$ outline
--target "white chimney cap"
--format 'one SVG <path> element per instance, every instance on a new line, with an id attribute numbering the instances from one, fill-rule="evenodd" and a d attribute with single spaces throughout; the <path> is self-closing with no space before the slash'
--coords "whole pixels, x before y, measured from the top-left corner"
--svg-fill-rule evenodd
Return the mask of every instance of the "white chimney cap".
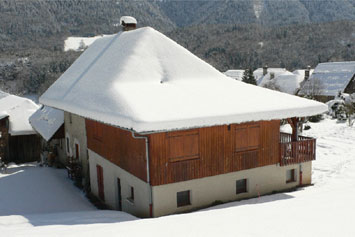
<path id="1" fill-rule="evenodd" d="M 126 24 L 137 24 L 137 20 L 133 17 L 129 16 L 122 16 L 120 19 L 120 25 L 123 25 L 123 23 Z"/>

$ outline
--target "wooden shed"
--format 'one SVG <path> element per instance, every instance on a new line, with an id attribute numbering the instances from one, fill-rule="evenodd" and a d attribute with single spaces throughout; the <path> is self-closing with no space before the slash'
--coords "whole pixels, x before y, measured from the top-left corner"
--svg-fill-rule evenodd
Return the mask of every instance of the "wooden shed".
<path id="1" fill-rule="evenodd" d="M 3 116 L 0 116 L 0 155 L 5 162 L 12 162 L 21 163 L 35 161 L 39 160 L 40 148 L 40 138 L 28 122 L 29 116 L 38 109 L 37 105 L 28 99 L 12 95 L 7 94 L 0 99 L 0 110 Z"/>

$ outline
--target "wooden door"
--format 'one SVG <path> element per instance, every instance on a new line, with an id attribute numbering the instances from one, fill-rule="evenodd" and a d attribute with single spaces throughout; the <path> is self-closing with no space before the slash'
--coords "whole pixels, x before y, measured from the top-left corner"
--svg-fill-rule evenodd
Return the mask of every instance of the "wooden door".
<path id="1" fill-rule="evenodd" d="M 99 165 L 97 165 L 97 174 L 98 190 L 99 197 L 101 200 L 105 200 L 104 193 L 104 189 L 103 172 L 103 168 Z"/>
<path id="2" fill-rule="evenodd" d="M 122 202 L 121 187 L 121 183 L 119 178 L 117 178 L 117 190 L 118 206 L 118 210 L 121 211 L 122 211 Z"/>

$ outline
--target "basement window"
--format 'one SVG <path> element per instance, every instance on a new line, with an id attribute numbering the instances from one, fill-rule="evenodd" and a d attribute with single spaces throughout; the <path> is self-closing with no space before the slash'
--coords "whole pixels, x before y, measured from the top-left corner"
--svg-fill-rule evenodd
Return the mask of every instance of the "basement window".
<path id="1" fill-rule="evenodd" d="M 294 181 L 296 181 L 295 170 L 296 169 L 290 169 L 292 170 L 287 170 L 286 173 L 286 183 L 296 182 Z"/>
<path id="2" fill-rule="evenodd" d="M 179 207 L 186 206 L 191 204 L 190 197 L 190 190 L 185 191 L 177 192 L 177 207 Z"/>
<path id="3" fill-rule="evenodd" d="M 237 180 L 236 183 L 236 194 L 247 193 L 247 179 L 240 179 L 242 180 Z"/>
<path id="4" fill-rule="evenodd" d="M 128 199 L 128 201 L 131 201 L 129 202 L 134 203 L 134 189 L 131 185 L 130 190 L 130 195 Z"/>

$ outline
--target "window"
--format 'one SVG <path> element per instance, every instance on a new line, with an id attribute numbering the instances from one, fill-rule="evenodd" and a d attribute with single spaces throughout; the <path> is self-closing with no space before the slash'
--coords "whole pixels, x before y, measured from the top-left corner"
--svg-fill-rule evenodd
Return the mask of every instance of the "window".
<path id="1" fill-rule="evenodd" d="M 69 123 L 72 124 L 72 115 L 73 114 L 69 113 Z"/>
<path id="2" fill-rule="evenodd" d="M 190 199 L 190 190 L 185 191 L 177 192 L 177 207 L 181 207 L 184 206 L 189 205 L 191 204 Z"/>
<path id="3" fill-rule="evenodd" d="M 245 193 L 247 192 L 247 179 L 240 179 L 242 180 L 237 180 L 236 183 L 236 194 Z"/>
<path id="4" fill-rule="evenodd" d="M 174 162 L 194 159 L 198 159 L 199 157 L 199 134 L 197 130 L 193 130 L 193 131 L 176 132 L 172 132 L 168 134 L 167 135 L 167 147 L 168 157 L 170 162 Z"/>
<path id="5" fill-rule="evenodd" d="M 296 181 L 295 170 L 296 169 L 290 169 L 292 170 L 287 170 L 286 173 L 286 183 L 294 182 Z"/>
<path id="6" fill-rule="evenodd" d="M 130 190 L 130 195 L 128 199 L 129 201 L 133 203 L 134 201 L 134 189 L 131 185 Z"/>
<path id="7" fill-rule="evenodd" d="M 249 150 L 255 150 L 259 148 L 260 142 L 260 128 L 259 124 L 251 124 L 242 126 L 237 125 L 235 128 L 235 152 L 237 152 Z"/>

